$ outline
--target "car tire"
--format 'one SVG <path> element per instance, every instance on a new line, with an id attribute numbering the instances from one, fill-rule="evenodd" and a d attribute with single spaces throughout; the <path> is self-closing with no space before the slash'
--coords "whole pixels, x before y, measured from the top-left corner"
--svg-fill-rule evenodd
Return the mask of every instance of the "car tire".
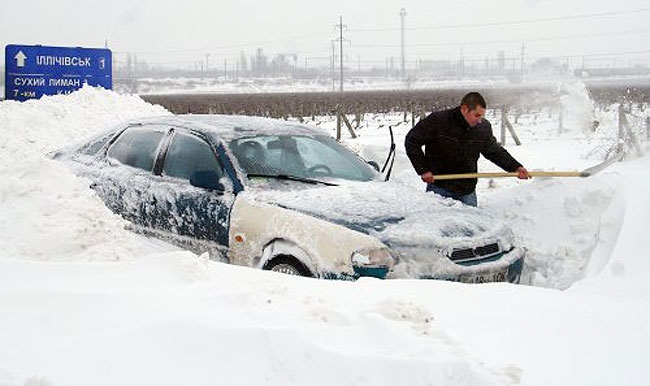
<path id="1" fill-rule="evenodd" d="M 264 267 L 264 269 L 276 272 L 292 275 L 309 277 L 313 277 L 313 275 L 306 266 L 293 256 L 280 255 L 270 260 Z"/>

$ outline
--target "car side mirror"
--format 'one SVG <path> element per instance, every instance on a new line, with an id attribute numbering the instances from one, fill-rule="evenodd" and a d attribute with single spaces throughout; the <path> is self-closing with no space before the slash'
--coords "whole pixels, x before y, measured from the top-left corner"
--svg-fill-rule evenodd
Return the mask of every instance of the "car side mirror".
<path id="1" fill-rule="evenodd" d="M 374 161 L 370 160 L 372 161 L 367 161 L 367 163 L 371 166 L 378 172 L 380 171 L 380 168 L 378 163 Z"/>
<path id="2" fill-rule="evenodd" d="M 200 170 L 193 173 L 190 177 L 190 185 L 200 188 L 214 190 L 221 192 L 225 191 L 225 188 L 223 184 L 219 182 L 219 174 L 212 170 Z"/>

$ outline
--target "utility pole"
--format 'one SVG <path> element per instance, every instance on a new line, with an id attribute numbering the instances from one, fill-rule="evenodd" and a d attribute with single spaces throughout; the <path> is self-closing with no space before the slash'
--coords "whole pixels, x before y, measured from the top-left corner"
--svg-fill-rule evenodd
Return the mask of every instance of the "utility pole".
<path id="1" fill-rule="evenodd" d="M 460 62 L 461 78 L 464 79 L 465 75 L 465 63 L 464 52 L 464 48 L 461 44 L 460 51 Z"/>
<path id="2" fill-rule="evenodd" d="M 521 79 L 523 83 L 524 77 L 524 72 L 525 66 L 524 61 L 525 51 L 525 47 L 524 43 L 522 43 L 521 50 Z"/>
<path id="3" fill-rule="evenodd" d="M 210 54 L 208 53 L 206 53 L 206 73 L 210 72 L 209 71 L 209 58 Z"/>
<path id="4" fill-rule="evenodd" d="M 406 12 L 405 8 L 401 8 L 400 12 L 401 40 L 401 45 L 400 43 L 401 51 L 401 74 L 403 79 L 406 79 L 405 62 L 405 20 Z"/>
<path id="5" fill-rule="evenodd" d="M 345 26 L 342 21 L 342 16 L 340 16 L 340 23 L 335 26 L 339 28 L 339 34 L 340 62 L 340 87 L 339 91 L 343 93 L 344 76 L 343 71 L 343 35 L 342 31 Z"/>
<path id="6" fill-rule="evenodd" d="M 330 64 L 332 83 L 332 92 L 336 91 L 335 90 L 335 60 L 336 52 L 335 48 L 336 48 L 335 44 L 335 40 L 332 40 L 331 43 L 332 48 L 332 52 Z"/>

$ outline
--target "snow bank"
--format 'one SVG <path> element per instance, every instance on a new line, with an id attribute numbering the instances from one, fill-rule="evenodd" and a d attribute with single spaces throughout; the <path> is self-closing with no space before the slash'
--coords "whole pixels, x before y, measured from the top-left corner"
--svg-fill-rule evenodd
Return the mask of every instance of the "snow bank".
<path id="1" fill-rule="evenodd" d="M 0 300 L 11 317 L 0 323 L 10 322 L 31 334 L 10 334 L 7 329 L 0 330 L 3 347 L 12 347 L 13 356 L 0 348 L 0 383 L 3 370 L 9 370 L 14 381 L 6 380 L 3 384 L 14 385 L 32 377 L 53 385 L 128 385 L 149 384 L 164 385 L 225 383 L 231 385 L 330 385 L 334 382 L 340 385 L 439 384 L 465 386 L 514 384 L 520 374 L 516 367 L 492 368 L 465 350 L 438 325 L 430 309 L 411 299 L 390 296 L 379 282 L 371 280 L 355 284 L 295 278 L 244 268 L 204 262 L 179 254 L 157 256 L 123 264 L 81 263 L 51 264 L 0 262 Z M 10 278 L 32 278 L 30 283 Z M 24 303 L 39 305 L 25 310 Z M 9 290 L 14 296 L 3 296 Z"/>
<path id="2" fill-rule="evenodd" d="M 594 251 L 586 268 L 586 280 L 577 283 L 575 291 L 588 290 L 623 297 L 650 299 L 650 292 L 648 292 L 647 275 L 650 270 L 650 237 L 648 237 L 648 223 L 650 219 L 650 201 L 647 197 L 647 192 L 650 192 L 650 155 L 627 162 L 623 173 L 620 164 L 617 168 L 621 174 L 615 181 L 615 196 L 602 215 L 602 225 Z"/>
<path id="3" fill-rule="evenodd" d="M 30 100 L 25 102 L 7 101 L 0 102 L 0 124 L 2 125 L 0 147 L 0 160 L 2 165 L 14 161 L 22 160 L 24 156 L 40 156 L 55 149 L 74 143 L 98 131 L 128 119 L 138 117 L 171 114 L 160 106 L 147 103 L 137 96 L 119 95 L 111 91 L 85 85 L 83 88 L 69 95 L 46 96 L 38 100 Z"/>
<path id="4" fill-rule="evenodd" d="M 585 179 L 537 179 L 526 185 L 522 185 L 500 193 L 498 198 L 493 196 L 486 204 L 490 212 L 504 219 L 514 230 L 517 238 L 515 244 L 527 248 L 527 255 L 521 283 L 552 288 L 565 289 L 586 276 L 586 267 L 590 262 L 594 249 L 602 242 L 601 235 L 607 233 L 614 233 L 614 238 L 622 220 L 620 207 L 611 203 L 618 200 L 616 187 L 621 181 L 620 175 L 613 170 Z"/>
<path id="5" fill-rule="evenodd" d="M 80 90 L 67 96 L 53 96 L 25 102 L 4 101 L 0 103 L 0 208 L 3 214 L 0 218 L 0 254 L 4 257 L 45 260 L 95 259 L 104 260 L 130 259 L 141 253 L 157 250 L 156 243 L 144 240 L 125 230 L 123 221 L 109 211 L 88 187 L 88 182 L 76 177 L 60 163 L 48 159 L 45 153 L 72 144 L 100 130 L 128 118 L 152 115 L 170 114 L 159 106 L 153 106 L 134 96 L 121 96 L 103 89 L 85 86 Z"/>

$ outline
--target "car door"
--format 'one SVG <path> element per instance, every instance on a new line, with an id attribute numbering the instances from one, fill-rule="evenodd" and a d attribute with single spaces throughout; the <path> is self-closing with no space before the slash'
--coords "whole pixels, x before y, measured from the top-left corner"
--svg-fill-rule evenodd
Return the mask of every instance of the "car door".
<path id="1" fill-rule="evenodd" d="M 197 253 L 209 252 L 212 259 L 225 260 L 229 241 L 229 225 L 230 213 L 235 197 L 231 181 L 224 170 L 223 163 L 218 157 L 214 147 L 200 134 L 183 129 L 174 128 L 162 154 L 162 161 L 147 198 L 148 203 L 145 215 L 148 227 L 162 231 L 175 242 Z M 208 183 L 200 181 L 201 177 L 211 179 Z"/>
<path id="2" fill-rule="evenodd" d="M 93 188 L 111 210 L 119 214 L 137 226 L 146 226 L 147 221 L 144 215 L 146 205 L 143 200 L 150 188 L 153 177 L 153 172 L 158 154 L 170 128 L 158 125 L 140 125 L 127 128 L 109 145 L 105 153 L 106 161 L 94 178 Z"/>

